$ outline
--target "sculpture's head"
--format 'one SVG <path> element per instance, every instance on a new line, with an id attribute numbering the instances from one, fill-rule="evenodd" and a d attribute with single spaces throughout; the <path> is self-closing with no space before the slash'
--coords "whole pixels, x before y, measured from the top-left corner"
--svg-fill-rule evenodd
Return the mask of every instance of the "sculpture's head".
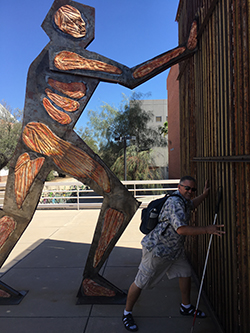
<path id="1" fill-rule="evenodd" d="M 65 33 L 70 35 L 76 38 L 80 38 L 85 36 L 86 34 L 86 30 L 85 23 L 83 19 L 79 10 L 69 5 L 65 5 L 65 6 L 60 7 L 56 12 L 54 16 L 54 21 L 58 28 Z"/>
<path id="2" fill-rule="evenodd" d="M 54 43 L 60 45 L 66 45 L 75 47 L 79 46 L 81 47 L 85 47 L 94 39 L 95 21 L 95 8 L 88 6 L 69 0 L 55 0 L 42 25 L 42 27 L 47 34 Z"/>

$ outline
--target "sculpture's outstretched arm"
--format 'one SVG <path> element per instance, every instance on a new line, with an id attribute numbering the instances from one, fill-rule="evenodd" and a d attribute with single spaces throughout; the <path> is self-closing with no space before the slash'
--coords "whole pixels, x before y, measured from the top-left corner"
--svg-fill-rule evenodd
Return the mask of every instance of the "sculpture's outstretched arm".
<path id="1" fill-rule="evenodd" d="M 50 48 L 50 70 L 90 77 L 95 78 L 101 81 L 105 81 L 114 83 L 118 83 L 132 89 L 162 72 L 175 64 L 184 60 L 193 55 L 197 47 L 197 20 L 194 20 L 192 24 L 187 42 L 173 49 L 155 57 L 132 68 L 129 68 L 117 62 L 93 52 L 90 52 L 85 49 L 67 50 L 63 47 Z"/>
<path id="2" fill-rule="evenodd" d="M 192 24 L 191 27 L 188 39 L 185 43 L 175 48 L 153 58 L 147 61 L 132 68 L 131 72 L 133 80 L 131 82 L 130 88 L 133 88 L 148 80 L 162 72 L 175 64 L 180 62 L 184 60 L 193 55 L 197 48 L 197 20 L 195 19 Z"/>

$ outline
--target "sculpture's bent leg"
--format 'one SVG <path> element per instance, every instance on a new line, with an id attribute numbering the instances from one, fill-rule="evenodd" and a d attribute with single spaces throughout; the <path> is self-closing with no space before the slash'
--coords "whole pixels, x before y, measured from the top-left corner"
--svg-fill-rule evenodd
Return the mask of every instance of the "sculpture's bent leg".
<path id="1" fill-rule="evenodd" d="M 113 301 L 115 296 L 124 295 L 120 290 L 101 277 L 98 273 L 118 240 L 139 206 L 137 201 L 105 165 L 74 132 L 67 132 L 67 138 L 64 140 L 55 135 L 47 126 L 41 123 L 29 123 L 23 130 L 22 139 L 25 144 L 20 143 L 12 162 L 6 188 L 6 194 L 3 209 L 0 213 L 0 225 L 3 229 L 1 233 L 0 264 L 4 262 L 31 220 L 40 198 L 46 176 L 55 164 L 57 169 L 74 177 L 89 186 L 104 197 L 103 203 L 84 273 L 84 277 L 79 297 L 85 296 L 93 301 L 104 296 Z M 27 153 L 27 146 L 33 150 Z"/>
<path id="2" fill-rule="evenodd" d="M 103 203 L 96 228 L 94 236 L 85 268 L 82 284 L 78 294 L 79 299 L 77 303 L 106 303 L 117 302 L 119 303 L 125 301 L 126 294 L 114 286 L 108 281 L 98 274 L 98 273 L 126 227 L 137 209 L 138 203 L 129 193 L 121 188 L 117 189 L 113 195 L 107 196 L 104 197 Z"/>

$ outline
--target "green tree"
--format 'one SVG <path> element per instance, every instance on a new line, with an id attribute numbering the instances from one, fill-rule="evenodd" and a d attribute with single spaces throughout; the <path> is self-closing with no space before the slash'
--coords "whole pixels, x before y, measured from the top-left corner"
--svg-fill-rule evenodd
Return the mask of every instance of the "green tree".
<path id="1" fill-rule="evenodd" d="M 133 93 L 130 98 L 124 98 L 120 111 L 115 118 L 108 131 L 109 139 L 113 141 L 117 137 L 130 136 L 134 136 L 135 140 L 134 144 L 137 146 L 139 151 L 149 150 L 154 147 L 166 146 L 166 141 L 162 136 L 160 131 L 149 126 L 149 122 L 153 119 L 153 113 L 150 111 L 146 111 L 142 109 L 142 97 L 145 95 L 138 93 Z"/>
<path id="2" fill-rule="evenodd" d="M 155 170 L 152 166 L 153 163 L 151 155 L 151 150 L 143 151 L 139 151 L 135 145 L 132 145 L 127 148 L 126 158 L 127 164 L 127 180 L 142 180 L 155 179 L 159 178 L 159 175 L 156 168 Z M 121 150 L 120 155 L 112 166 L 111 169 L 116 175 L 119 179 L 124 180 L 124 155 Z"/>
<path id="3" fill-rule="evenodd" d="M 76 130 L 78 135 L 82 138 L 87 145 L 97 154 L 98 154 L 99 150 L 98 144 L 96 139 L 95 138 L 93 130 L 92 130 L 88 127 L 85 128 L 85 130 L 82 126 L 81 128 Z"/>
<path id="4" fill-rule="evenodd" d="M 89 121 L 87 122 L 87 126 L 81 134 L 87 138 L 91 137 L 99 148 L 101 145 L 105 145 L 107 142 L 108 131 L 115 118 L 116 118 L 119 112 L 115 107 L 113 107 L 106 103 L 103 103 L 103 105 L 101 105 L 99 110 L 89 110 L 88 113 Z"/>
<path id="5" fill-rule="evenodd" d="M 0 106 L 0 169 L 7 165 L 15 150 L 16 146 L 21 134 L 21 130 L 22 126 L 21 122 L 22 116 L 22 110 L 16 109 L 13 113 L 12 110 L 4 101 Z"/>
<path id="6" fill-rule="evenodd" d="M 127 157 L 131 162 L 131 175 L 131 179 L 144 179 L 138 168 L 132 172 L 132 166 L 139 163 L 138 157 L 142 162 L 142 167 L 144 164 L 144 171 L 146 179 L 152 178 L 152 171 L 148 173 L 149 165 L 153 164 L 151 156 L 151 150 L 153 147 L 166 146 L 167 143 L 160 129 L 156 129 L 149 126 L 149 122 L 153 119 L 153 112 L 143 110 L 142 105 L 142 99 L 145 99 L 145 95 L 138 93 L 133 93 L 129 98 L 124 95 L 119 110 L 106 103 L 102 105 L 99 111 L 90 110 L 88 113 L 90 119 L 85 130 L 81 129 L 78 133 L 81 137 L 95 152 L 99 154 L 108 167 L 114 166 L 112 169 L 122 180 L 124 176 L 124 168 L 122 163 L 124 147 L 124 141 L 119 138 L 127 136 L 136 138 L 133 141 L 129 140 L 125 142 L 129 147 L 132 143 L 136 149 L 128 149 L 127 153 Z"/>
<path id="7" fill-rule="evenodd" d="M 85 142 L 95 153 L 99 154 L 102 159 L 106 162 L 109 167 L 115 160 L 112 153 L 110 155 L 110 152 L 114 151 L 118 146 L 113 144 L 109 139 L 109 129 L 119 112 L 115 107 L 113 107 L 106 103 L 104 103 L 101 105 L 99 110 L 89 110 L 88 113 L 89 120 L 86 127 L 76 130 L 78 134 Z M 111 161 L 112 159 L 112 163 L 107 163 L 107 161 Z M 118 154 L 119 149 L 117 149 Z"/>
<path id="8" fill-rule="evenodd" d="M 106 164 L 110 167 L 114 162 L 120 149 L 117 144 L 109 140 L 109 130 L 111 126 L 119 112 L 115 107 L 113 107 L 106 103 L 102 104 L 99 110 L 89 110 L 88 113 L 89 120 L 86 127 L 76 130 L 78 134 L 85 142 L 95 153 L 99 154 Z"/>
<path id="9" fill-rule="evenodd" d="M 161 133 L 165 138 L 168 133 L 168 121 L 165 121 L 164 125 L 161 127 L 159 127 L 159 129 Z"/>

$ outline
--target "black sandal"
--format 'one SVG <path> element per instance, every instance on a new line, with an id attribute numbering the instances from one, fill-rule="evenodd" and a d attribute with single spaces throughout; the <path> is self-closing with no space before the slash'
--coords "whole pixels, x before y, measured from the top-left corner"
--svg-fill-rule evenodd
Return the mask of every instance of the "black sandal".
<path id="1" fill-rule="evenodd" d="M 124 327 L 129 331 L 134 332 L 138 331 L 138 326 L 137 326 L 131 313 L 130 313 L 126 315 L 123 315 L 123 320 L 122 318 L 124 325 Z"/>
<path id="2" fill-rule="evenodd" d="M 195 307 L 192 305 L 191 304 L 189 308 L 182 307 L 184 306 L 180 305 L 180 313 L 185 316 L 191 315 L 194 316 L 195 312 Z M 198 318 L 205 318 L 206 316 L 206 314 L 200 310 L 198 308 L 196 316 Z"/>

